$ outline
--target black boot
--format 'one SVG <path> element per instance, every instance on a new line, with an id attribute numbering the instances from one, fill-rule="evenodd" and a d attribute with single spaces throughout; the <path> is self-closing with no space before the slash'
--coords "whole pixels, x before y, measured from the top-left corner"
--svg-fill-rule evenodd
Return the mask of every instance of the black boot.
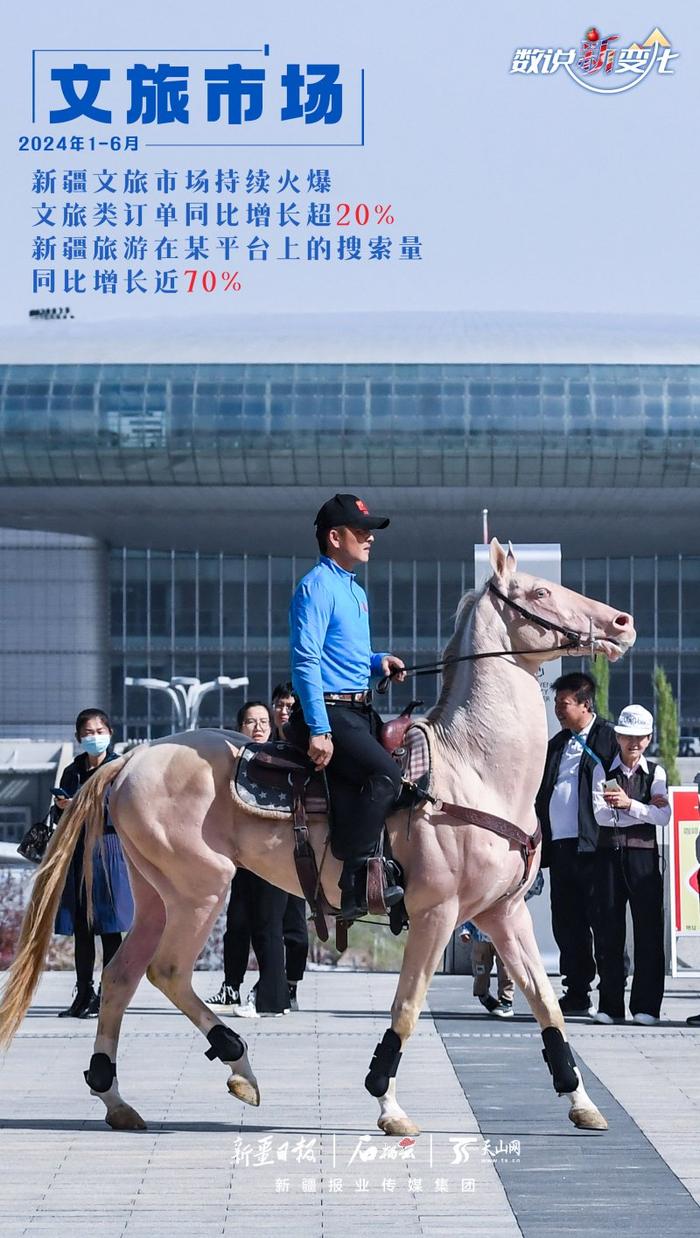
<path id="1" fill-rule="evenodd" d="M 92 996 L 87 1004 L 77 1017 L 83 1019 L 98 1018 L 99 1014 L 101 997 L 101 984 L 96 994 L 93 992 Z"/>
<path id="2" fill-rule="evenodd" d="M 83 1012 L 87 1009 L 96 996 L 92 982 L 87 985 L 78 985 L 74 999 L 72 1003 L 69 1007 L 58 1014 L 59 1019 L 69 1017 L 80 1018 L 85 1017 Z"/>
<path id="3" fill-rule="evenodd" d="M 341 898 L 341 918 L 349 921 L 358 919 L 367 913 L 366 884 L 366 858 L 345 860 L 340 880 Z"/>

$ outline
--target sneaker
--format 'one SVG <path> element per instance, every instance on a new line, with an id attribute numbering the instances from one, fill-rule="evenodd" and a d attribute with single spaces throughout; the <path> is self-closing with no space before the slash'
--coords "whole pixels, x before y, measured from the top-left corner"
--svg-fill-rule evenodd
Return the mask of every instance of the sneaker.
<path id="1" fill-rule="evenodd" d="M 489 1014 L 493 1014 L 499 1006 L 499 1002 L 498 999 L 494 998 L 492 994 L 489 993 L 479 996 L 479 1001 Z"/>
<path id="2" fill-rule="evenodd" d="M 223 982 L 218 992 L 210 997 L 204 999 L 206 1004 L 213 1009 L 217 1009 L 231 1013 L 234 1006 L 240 1006 L 241 999 L 239 990 Z"/>
<path id="3" fill-rule="evenodd" d="M 290 1004 L 289 1008 L 291 1012 L 298 1012 L 299 1008 L 297 996 L 297 983 L 288 983 L 289 997 Z"/>
<path id="4" fill-rule="evenodd" d="M 617 1021 L 614 1018 L 606 1012 L 602 1010 L 597 1010 L 592 1016 L 593 1021 L 599 1024 L 611 1025 Z"/>
<path id="5" fill-rule="evenodd" d="M 255 1017 L 266 1018 L 273 1018 L 284 1017 L 290 1013 L 290 1008 L 286 1008 L 279 1012 L 266 1011 L 256 1012 Z"/>
<path id="6" fill-rule="evenodd" d="M 656 1026 L 662 1021 L 659 1018 L 647 1013 L 641 1012 L 633 1014 L 633 1020 L 635 1024 L 646 1026 Z"/>
<path id="7" fill-rule="evenodd" d="M 700 1013 L 695 1015 L 689 1016 L 686 1019 L 686 1025 L 693 1027 L 700 1027 Z"/>
<path id="8" fill-rule="evenodd" d="M 582 999 L 567 992 L 563 994 L 559 1000 L 559 1004 L 561 1011 L 564 1015 L 575 1016 L 588 1016 L 593 1012 L 588 997 Z"/>
<path id="9" fill-rule="evenodd" d="M 497 1005 L 491 1012 L 493 1016 L 500 1018 L 509 1018 L 513 1017 L 513 1003 L 499 998 Z"/>

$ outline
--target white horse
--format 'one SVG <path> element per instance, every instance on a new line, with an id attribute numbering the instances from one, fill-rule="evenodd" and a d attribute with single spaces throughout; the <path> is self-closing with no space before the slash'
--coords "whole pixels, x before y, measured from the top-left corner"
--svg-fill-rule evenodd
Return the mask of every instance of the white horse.
<path id="1" fill-rule="evenodd" d="M 537 672 L 543 661 L 594 647 L 614 661 L 635 642 L 632 618 L 552 583 L 518 572 L 515 557 L 494 541 L 490 552 L 494 576 L 483 590 L 463 598 L 448 649 L 441 696 L 422 725 L 431 755 L 430 787 L 436 799 L 411 813 L 397 812 L 387 823 L 393 852 L 404 868 L 409 931 L 389 1029 L 375 1049 L 365 1087 L 379 1100 L 379 1128 L 391 1135 L 415 1134 L 418 1128 L 399 1105 L 395 1090 L 400 1055 L 416 1025 L 432 977 L 456 923 L 469 918 L 488 934 L 542 1029 L 545 1055 L 557 1092 L 568 1097 L 570 1119 L 579 1127 L 605 1129 L 607 1124 L 585 1091 L 566 1038 L 563 1017 L 539 953 L 524 896 L 539 865 L 524 863 L 524 849 L 487 829 L 456 819 L 454 804 L 512 822 L 530 837 L 537 830 L 533 804 L 543 768 L 547 739 L 546 717 Z M 121 1019 L 144 973 L 207 1036 L 209 1057 L 227 1064 L 229 1090 L 248 1104 L 258 1105 L 260 1094 L 243 1039 L 208 1008 L 191 987 L 193 966 L 223 905 L 236 865 L 241 865 L 291 893 L 301 893 L 293 859 L 292 831 L 287 825 L 253 816 L 231 800 L 230 782 L 245 738 L 234 733 L 205 730 L 165 738 L 104 766 L 88 782 L 64 814 L 38 872 L 0 1010 L 0 1043 L 9 1043 L 25 1013 L 40 976 L 67 867 L 84 824 L 87 890 L 91 889 L 91 856 L 103 829 L 103 796 L 110 783 L 110 812 L 127 857 L 135 905 L 133 926 L 103 975 L 100 1015 L 87 1083 L 105 1105 L 108 1125 L 123 1129 L 143 1128 L 143 1119 L 120 1095 L 115 1072 Z M 322 868 L 324 892 L 338 906 L 341 863 L 327 855 Z M 327 819 L 310 817 L 310 835 L 320 864 L 327 836 Z"/>

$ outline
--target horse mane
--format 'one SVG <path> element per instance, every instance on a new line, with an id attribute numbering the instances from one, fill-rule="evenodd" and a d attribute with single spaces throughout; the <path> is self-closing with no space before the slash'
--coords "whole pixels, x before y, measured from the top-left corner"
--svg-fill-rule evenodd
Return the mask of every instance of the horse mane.
<path id="1" fill-rule="evenodd" d="M 440 699 L 450 689 L 456 666 L 455 662 L 449 663 L 448 659 L 459 656 L 464 632 L 476 604 L 482 595 L 483 589 L 473 589 L 463 595 L 458 605 L 455 617 L 455 631 L 442 652 L 442 661 L 448 661 L 448 665 L 443 668 L 443 681 Z"/>

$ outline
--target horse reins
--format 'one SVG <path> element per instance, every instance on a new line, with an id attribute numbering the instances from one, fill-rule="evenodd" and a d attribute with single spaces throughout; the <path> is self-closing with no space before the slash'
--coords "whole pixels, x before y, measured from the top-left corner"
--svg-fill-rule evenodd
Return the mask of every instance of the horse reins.
<path id="1" fill-rule="evenodd" d="M 407 674 L 416 675 L 440 673 L 446 667 L 459 663 L 487 658 L 553 652 L 581 648 L 586 642 L 584 635 L 576 630 L 557 624 L 528 610 L 510 598 L 490 582 L 488 586 L 489 592 L 501 599 L 508 607 L 544 630 L 561 634 L 567 638 L 567 643 L 542 650 L 522 649 L 512 649 L 482 652 L 446 658 L 435 663 L 423 664 L 403 668 Z M 379 694 L 386 693 L 391 679 L 401 671 L 397 669 L 381 679 L 376 687 Z M 588 643 L 593 651 L 595 643 L 592 633 L 592 622 Z"/>

